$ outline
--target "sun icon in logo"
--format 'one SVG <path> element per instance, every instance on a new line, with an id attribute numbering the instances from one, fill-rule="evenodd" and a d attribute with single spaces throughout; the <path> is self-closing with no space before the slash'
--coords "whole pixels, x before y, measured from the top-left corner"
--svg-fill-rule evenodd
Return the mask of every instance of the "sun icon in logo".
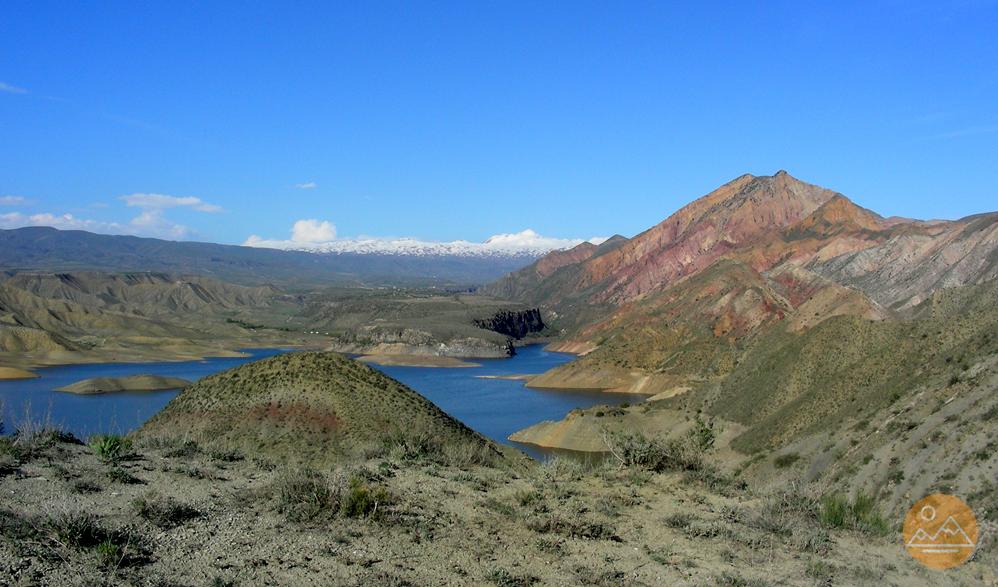
<path id="1" fill-rule="evenodd" d="M 905 547 L 911 556 L 927 567 L 940 570 L 954 567 L 964 563 L 970 558 L 976 547 L 979 532 L 976 519 L 971 509 L 958 497 L 945 494 L 934 494 L 924 498 L 912 506 L 905 518 L 903 531 Z"/>

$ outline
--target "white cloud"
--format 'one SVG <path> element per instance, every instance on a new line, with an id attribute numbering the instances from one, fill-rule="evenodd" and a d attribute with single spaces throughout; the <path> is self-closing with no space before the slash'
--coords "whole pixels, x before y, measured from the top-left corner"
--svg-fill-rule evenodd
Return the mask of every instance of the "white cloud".
<path id="1" fill-rule="evenodd" d="M 304 219 L 296 221 L 292 228 L 292 234 L 291 241 L 297 243 L 319 243 L 333 241 L 336 237 L 336 226 L 327 221 L 321 221 L 314 219 Z"/>
<path id="2" fill-rule="evenodd" d="M 5 206 L 19 206 L 27 204 L 27 200 L 23 197 L 19 196 L 0 196 L 0 205 Z"/>
<path id="3" fill-rule="evenodd" d="M 329 222 L 314 220 L 300 220 L 294 224 L 291 240 L 266 239 L 254 234 L 246 239 L 244 246 L 311 251 L 331 253 L 357 253 L 380 254 L 488 256 L 497 255 L 540 255 L 553 250 L 570 248 L 582 243 L 584 239 L 573 239 L 545 237 L 530 229 L 515 233 L 497 234 L 480 243 L 462 240 L 447 242 L 426 241 L 414 238 L 374 237 L 365 236 L 337 239 L 335 227 Z M 597 244 L 606 241 L 606 237 L 594 237 L 588 241 Z"/>
<path id="4" fill-rule="evenodd" d="M 59 215 L 48 213 L 43 213 L 28 215 L 15 212 L 0 215 L 0 228 L 10 229 L 31 226 L 48 226 L 64 230 L 84 230 L 96 232 L 105 232 L 118 233 L 125 232 L 125 227 L 117 223 L 91 220 L 78 218 L 68 213 Z"/>
<path id="5" fill-rule="evenodd" d="M 17 212 L 0 214 L 0 228 L 7 229 L 35 226 L 47 226 L 63 230 L 83 230 L 91 232 L 110 234 L 122 234 L 169 239 L 182 239 L 192 236 L 192 231 L 185 226 L 173 222 L 163 216 L 161 210 L 146 210 L 126 224 L 80 218 L 68 213 L 61 214 L 41 213 L 28 215 Z"/>
<path id="6" fill-rule="evenodd" d="M 309 181 L 307 182 L 295 184 L 294 188 L 301 189 L 314 189 L 318 187 L 317 183 L 313 181 Z"/>
<path id="7" fill-rule="evenodd" d="M 186 226 L 176 223 L 164 217 L 162 209 L 145 209 L 139 216 L 132 219 L 129 224 L 133 234 L 168 239 L 182 239 L 190 236 L 191 232 Z"/>
<path id="8" fill-rule="evenodd" d="M 25 94 L 29 92 L 25 89 L 2 82 L 0 82 L 0 92 L 3 92 L 17 94 Z"/>
<path id="9" fill-rule="evenodd" d="M 145 193 L 135 193 L 129 195 L 121 196 L 119 199 L 125 202 L 127 206 L 161 210 L 166 208 L 187 207 L 202 212 L 213 213 L 222 211 L 222 207 L 204 202 L 199 198 L 190 196 L 186 197 L 179 197 L 161 194 Z"/>
<path id="10" fill-rule="evenodd" d="M 550 250 L 570 248 L 582 243 L 584 239 L 570 239 L 550 237 L 545 237 L 530 228 L 517 233 L 506 233 L 494 235 L 485 241 L 484 246 L 502 249 L 524 249 L 528 250 L 541 249 L 546 249 Z M 599 244 L 606 240 L 606 237 L 595 237 L 588 240 L 594 244 Z"/>

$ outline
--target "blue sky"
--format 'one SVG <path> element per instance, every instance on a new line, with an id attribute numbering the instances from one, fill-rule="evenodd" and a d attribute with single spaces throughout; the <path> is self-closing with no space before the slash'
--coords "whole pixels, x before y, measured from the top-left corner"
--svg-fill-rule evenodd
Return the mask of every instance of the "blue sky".
<path id="1" fill-rule="evenodd" d="M 500 2 L 202 3 L 162 2 L 5 2 L 0 30 L 0 223 L 73 224 L 98 230 L 241 243 L 250 235 L 287 239 L 296 220 L 316 219 L 320 237 L 369 235 L 474 240 L 530 228 L 545 236 L 566 237 L 638 233 L 692 199 L 743 173 L 770 174 L 780 169 L 840 192 L 885 215 L 950 218 L 998 209 L 998 7 L 991 1 L 898 2 L 674 3 Z"/>

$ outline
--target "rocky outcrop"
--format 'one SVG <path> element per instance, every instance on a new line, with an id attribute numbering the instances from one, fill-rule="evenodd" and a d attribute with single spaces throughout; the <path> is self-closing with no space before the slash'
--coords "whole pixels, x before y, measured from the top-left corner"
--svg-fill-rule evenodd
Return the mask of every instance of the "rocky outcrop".
<path id="1" fill-rule="evenodd" d="M 442 337 L 420 329 L 373 326 L 362 329 L 356 332 L 347 332 L 333 340 L 327 349 L 339 352 L 366 355 L 399 355 L 440 356 L 464 358 L 504 358 L 514 354 L 511 338 L 484 331 L 481 337 L 456 336 Z"/>
<path id="2" fill-rule="evenodd" d="M 474 320 L 475 325 L 480 328 L 500 333 L 518 340 L 523 338 L 529 334 L 541 332 L 545 327 L 539 308 L 524 310 L 501 310 L 488 318 Z"/>

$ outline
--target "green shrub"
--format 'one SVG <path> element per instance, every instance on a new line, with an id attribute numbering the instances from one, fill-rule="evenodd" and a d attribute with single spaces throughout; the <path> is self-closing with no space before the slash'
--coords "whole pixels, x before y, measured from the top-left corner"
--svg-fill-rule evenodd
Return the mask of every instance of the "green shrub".
<path id="1" fill-rule="evenodd" d="M 538 582 L 539 578 L 528 575 L 516 575 L 505 569 L 501 568 L 494 568 L 486 574 L 486 580 L 500 587 L 528 587 Z"/>
<path id="2" fill-rule="evenodd" d="M 132 475 L 127 471 L 119 466 L 111 466 L 106 472 L 106 476 L 110 481 L 123 484 L 141 484 L 144 482 Z"/>
<path id="3" fill-rule="evenodd" d="M 556 513 L 542 516 L 533 516 L 528 519 L 526 524 L 529 529 L 535 532 L 544 534 L 548 533 L 561 535 L 571 538 L 577 538 L 595 540 L 621 540 L 616 536 L 612 527 L 600 521 L 586 518 L 577 515 L 570 517 Z"/>
<path id="4" fill-rule="evenodd" d="M 47 449 L 58 443 L 81 444 L 79 440 L 70 433 L 58 429 L 48 424 L 32 422 L 18 428 L 12 437 L 0 437 L 0 455 L 7 455 L 13 460 L 23 463 L 38 457 Z"/>
<path id="5" fill-rule="evenodd" d="M 797 482 L 792 482 L 784 489 L 767 497 L 759 510 L 749 517 L 748 521 L 751 526 L 762 530 L 789 538 L 793 535 L 795 529 L 814 525 L 818 517 L 820 504 L 816 496 L 809 487 Z"/>
<path id="6" fill-rule="evenodd" d="M 704 422 L 698 415 L 695 420 L 693 428 L 688 433 L 688 437 L 691 443 L 697 448 L 704 452 L 711 450 L 715 445 L 717 435 L 715 431 L 713 422 L 709 423 Z"/>
<path id="7" fill-rule="evenodd" d="M 371 487 L 362 479 L 358 477 L 352 477 L 348 489 L 341 499 L 340 510 L 344 516 L 354 518 L 378 518 L 385 513 L 385 507 L 391 504 L 393 500 L 389 492 L 383 487 Z"/>
<path id="8" fill-rule="evenodd" d="M 789 467 L 799 461 L 801 457 L 798 453 L 794 452 L 777 456 L 774 460 L 775 467 L 781 469 Z"/>
<path id="9" fill-rule="evenodd" d="M 110 569 L 117 567 L 122 561 L 124 557 L 124 553 L 123 548 L 111 540 L 105 540 L 96 546 L 95 551 L 97 558 L 97 562 L 100 567 Z"/>
<path id="10" fill-rule="evenodd" d="M 199 511 L 191 506 L 181 503 L 170 497 L 161 496 L 155 492 L 151 492 L 132 501 L 132 506 L 135 513 L 153 525 L 162 529 L 170 529 L 178 526 L 201 515 Z"/>
<path id="11" fill-rule="evenodd" d="M 0 446 L 0 476 L 4 476 L 17 470 L 18 464 L 14 456 L 8 453 L 3 452 Z"/>
<path id="12" fill-rule="evenodd" d="M 340 487 L 325 476 L 314 470 L 307 468 L 287 469 L 279 475 L 275 483 L 277 503 L 277 510 L 290 521 L 300 523 L 332 518 L 338 513 L 340 505 Z"/>
<path id="13" fill-rule="evenodd" d="M 102 491 L 103 487 L 93 479 L 76 479 L 71 486 L 73 492 L 81 494 L 96 493 Z"/>
<path id="14" fill-rule="evenodd" d="M 494 464 L 499 454 L 491 444 L 477 439 L 442 439 L 437 433 L 426 427 L 418 427 L 414 429 L 397 429 L 382 437 L 380 446 L 367 451 L 366 458 L 386 457 L 396 461 L 426 461 L 442 464 L 462 467 L 471 465 L 490 466 Z"/>
<path id="15" fill-rule="evenodd" d="M 181 444 L 167 450 L 163 453 L 165 457 L 172 458 L 187 458 L 195 456 L 200 453 L 200 447 L 196 441 L 190 440 L 186 440 Z"/>
<path id="16" fill-rule="evenodd" d="M 77 511 L 71 512 L 59 512 L 48 518 L 46 525 L 58 541 L 67 546 L 79 548 L 91 548 L 111 538 L 111 533 L 105 529 L 96 515 Z"/>
<path id="17" fill-rule="evenodd" d="M 514 497 L 521 506 L 526 507 L 542 499 L 542 497 L 540 493 L 534 490 L 523 490 L 515 492 Z"/>
<path id="18" fill-rule="evenodd" d="M 665 517 L 663 521 L 668 527 L 680 529 L 687 527 L 692 523 L 693 519 L 691 515 L 687 512 L 675 512 Z"/>
<path id="19" fill-rule="evenodd" d="M 245 459 L 245 455 L 237 449 L 225 449 L 218 448 L 210 450 L 209 454 L 210 458 L 217 461 L 226 462 L 237 462 Z"/>
<path id="20" fill-rule="evenodd" d="M 678 439 L 649 438 L 639 433 L 619 432 L 617 433 L 604 433 L 604 441 L 613 458 L 623 467 L 637 467 L 657 472 L 668 471 L 699 471 L 705 467 L 702 439 L 694 432 Z"/>
<path id="21" fill-rule="evenodd" d="M 861 494 L 857 495 L 851 502 L 848 497 L 841 494 L 832 494 L 824 497 L 821 501 L 820 520 L 827 527 L 855 530 L 874 535 L 886 535 L 890 530 L 889 525 L 882 517 L 872 496 Z"/>
<path id="22" fill-rule="evenodd" d="M 116 463 L 129 456 L 132 445 L 131 440 L 125 437 L 118 435 L 110 434 L 108 435 L 97 435 L 90 438 L 89 445 L 92 450 L 101 460 L 111 463 Z"/>

